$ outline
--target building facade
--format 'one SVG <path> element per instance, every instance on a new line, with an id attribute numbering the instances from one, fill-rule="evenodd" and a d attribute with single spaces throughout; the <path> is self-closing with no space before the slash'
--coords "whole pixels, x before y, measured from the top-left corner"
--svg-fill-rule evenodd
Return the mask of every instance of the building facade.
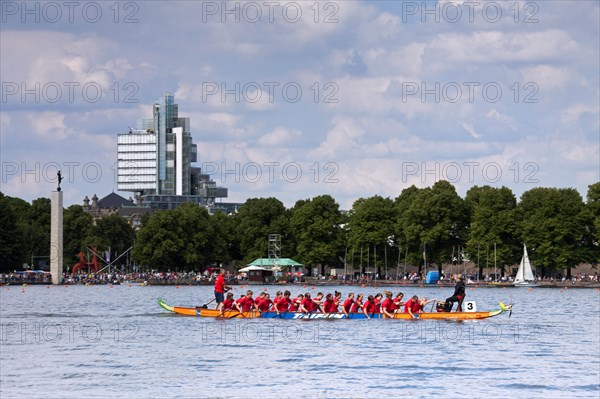
<path id="1" fill-rule="evenodd" d="M 117 152 L 118 157 L 117 190 L 133 192 L 138 206 L 143 206 L 155 209 L 172 209 L 182 203 L 190 202 L 209 207 L 218 207 L 217 199 L 227 198 L 227 189 L 216 185 L 209 175 L 203 174 L 200 168 L 191 166 L 198 160 L 197 147 L 192 141 L 190 130 L 190 119 L 179 117 L 177 105 L 172 94 L 167 93 L 153 105 L 153 117 L 138 120 L 136 129 L 130 128 L 128 133 L 119 134 Z"/>

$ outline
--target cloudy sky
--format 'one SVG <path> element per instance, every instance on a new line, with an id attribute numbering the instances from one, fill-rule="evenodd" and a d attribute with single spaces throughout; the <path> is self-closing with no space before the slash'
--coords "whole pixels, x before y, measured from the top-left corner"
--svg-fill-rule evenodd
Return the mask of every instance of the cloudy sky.
<path id="1" fill-rule="evenodd" d="M 174 93 L 181 115 L 191 117 L 192 134 L 199 150 L 199 165 L 229 191 L 229 200 L 242 202 L 251 197 L 277 197 L 290 207 L 297 200 L 331 193 L 346 210 L 359 198 L 377 194 L 393 198 L 409 185 L 430 186 L 440 179 L 452 181 L 461 196 L 473 185 L 509 186 L 517 196 L 534 187 L 575 187 L 585 197 L 587 186 L 599 180 L 600 158 L 599 2 L 595 1 L 476 1 L 472 2 L 350 1 L 234 1 L 2 2 L 0 46 L 2 92 L 0 118 L 2 171 L 0 192 L 30 201 L 54 190 L 57 166 L 63 170 L 65 205 L 81 202 L 84 195 L 101 197 L 115 190 L 116 136 L 152 113 L 152 103 L 166 92 Z"/>

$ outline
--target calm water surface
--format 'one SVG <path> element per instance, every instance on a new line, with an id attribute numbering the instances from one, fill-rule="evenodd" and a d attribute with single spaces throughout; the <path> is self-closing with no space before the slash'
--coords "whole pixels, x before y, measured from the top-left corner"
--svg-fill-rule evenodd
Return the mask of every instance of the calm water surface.
<path id="1" fill-rule="evenodd" d="M 469 288 L 467 299 L 476 300 L 478 310 L 496 309 L 499 301 L 515 302 L 515 309 L 511 319 L 505 314 L 491 319 L 462 322 L 382 320 L 265 320 L 239 319 L 223 320 L 179 316 L 168 313 L 156 305 L 157 296 L 180 306 L 200 305 L 212 299 L 212 287 L 147 287 L 125 286 L 60 286 L 0 287 L 0 398 L 107 398 L 217 397 L 236 398 L 326 397 L 505 398 L 600 398 L 600 292 L 593 289 L 531 289 Z M 452 288 L 423 287 L 402 287 L 403 293 L 441 299 L 451 295 Z M 375 292 L 373 287 L 307 287 L 324 292 Z M 289 288 L 295 294 L 308 289 L 300 286 L 267 287 L 273 296 L 275 289 Z M 253 286 L 255 294 L 265 287 Z"/>

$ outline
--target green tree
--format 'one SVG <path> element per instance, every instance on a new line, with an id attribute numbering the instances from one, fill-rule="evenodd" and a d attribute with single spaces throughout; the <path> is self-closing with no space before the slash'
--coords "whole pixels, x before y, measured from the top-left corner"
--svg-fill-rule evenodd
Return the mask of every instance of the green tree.
<path id="1" fill-rule="evenodd" d="M 240 208 L 236 218 L 238 230 L 240 237 L 240 250 L 244 257 L 244 262 L 248 263 L 257 258 L 265 258 L 268 254 L 268 234 L 281 234 L 284 243 L 289 231 L 289 215 L 282 202 L 275 198 L 253 198 L 246 201 Z M 282 255 L 289 254 L 288 250 L 283 244 Z"/>
<path id="2" fill-rule="evenodd" d="M 600 242 L 600 182 L 598 182 L 589 186 L 588 185 L 587 200 L 587 207 L 593 219 L 593 233 L 595 240 L 597 246 Z M 597 263 L 598 261 L 594 262 Z"/>
<path id="3" fill-rule="evenodd" d="M 411 190 L 403 199 L 405 203 L 401 212 L 398 225 L 405 241 L 410 249 L 411 261 L 418 261 L 425 252 L 428 263 L 437 264 L 439 272 L 441 272 L 443 262 L 450 260 L 452 255 L 452 248 L 464 242 L 466 238 L 468 222 L 468 213 L 463 199 L 458 196 L 454 187 L 446 181 L 438 181 L 430 188 L 425 188 L 418 191 Z"/>
<path id="4" fill-rule="evenodd" d="M 123 218 L 115 213 L 97 220 L 95 225 L 91 227 L 90 234 L 85 240 L 87 245 L 95 245 L 99 255 L 105 251 L 110 251 L 110 259 L 113 261 L 124 252 L 128 250 L 133 245 L 135 238 L 135 232 L 129 223 Z M 120 265 L 124 265 L 127 257 L 122 257 L 116 263 Z M 90 244 L 93 240 L 94 244 Z"/>
<path id="5" fill-rule="evenodd" d="M 212 255 L 209 261 L 215 264 L 228 263 L 235 259 L 240 259 L 239 240 L 234 217 L 219 211 L 210 216 L 210 223 L 213 236 L 210 242 L 211 250 L 209 251 Z"/>
<path id="6" fill-rule="evenodd" d="M 49 198 L 39 198 L 32 201 L 27 219 L 29 223 L 28 227 L 27 238 L 29 248 L 28 252 L 34 257 L 46 257 L 49 261 L 50 249 L 50 236 L 51 214 L 51 202 Z"/>
<path id="7" fill-rule="evenodd" d="M 470 225 L 469 230 L 469 237 L 466 248 L 470 259 L 479 261 L 479 275 L 482 276 L 484 266 L 491 267 L 494 263 L 494 243 L 496 248 L 496 254 L 497 263 L 500 267 L 501 275 L 504 275 L 506 265 L 513 265 L 518 262 L 522 253 L 522 246 L 520 240 L 520 233 L 516 219 L 516 210 L 517 204 L 516 197 L 508 187 L 495 188 L 488 186 L 474 186 L 466 194 L 465 201 L 469 214 Z M 485 254 L 485 262 L 480 261 Z"/>
<path id="8" fill-rule="evenodd" d="M 582 218 L 587 225 L 584 239 L 584 243 L 586 255 L 586 261 L 594 265 L 600 264 L 600 182 L 588 186 L 587 199 L 583 212 Z"/>
<path id="9" fill-rule="evenodd" d="M 325 266 L 335 267 L 341 265 L 344 254 L 345 246 L 344 232 L 341 226 L 343 219 L 338 203 L 329 195 L 322 195 L 306 201 L 298 201 L 291 211 L 290 226 L 290 231 L 297 241 L 297 260 L 307 265 L 321 266 L 321 274 L 325 274 Z"/>
<path id="10" fill-rule="evenodd" d="M 174 210 L 157 212 L 153 214 L 138 232 L 132 254 L 133 260 L 145 266 L 162 271 L 171 270 L 199 270 L 211 259 L 215 257 L 209 252 L 211 248 L 210 243 L 214 235 L 206 209 L 193 204 L 183 204 Z"/>
<path id="11" fill-rule="evenodd" d="M 393 200 L 376 195 L 367 199 L 361 198 L 355 201 L 349 215 L 348 232 L 349 247 L 353 253 L 361 252 L 364 257 L 368 256 L 367 262 L 362 262 L 362 268 L 361 273 L 367 271 L 365 268 L 367 264 L 371 267 L 376 267 L 379 274 L 382 275 L 380 268 L 386 264 L 385 256 L 388 254 L 387 248 L 394 243 L 389 241 L 394 235 L 394 226 L 393 222 L 396 218 L 396 211 Z"/>
<path id="12" fill-rule="evenodd" d="M 542 277 L 566 268 L 568 278 L 571 274 L 571 268 L 577 265 L 586 258 L 584 241 L 587 225 L 584 219 L 584 205 L 581 195 L 573 188 L 534 188 L 524 193 L 518 206 L 518 217 L 521 221 L 522 237 L 524 242 L 528 247 L 531 260 L 538 272 Z"/>
<path id="13" fill-rule="evenodd" d="M 19 224 L 19 218 L 16 210 L 19 209 L 21 201 L 28 205 L 25 201 L 5 196 L 0 191 L 0 272 L 9 272 L 20 267 L 27 258 L 27 252 L 28 248 L 25 240 L 26 234 L 25 226 Z"/>
<path id="14" fill-rule="evenodd" d="M 93 224 L 91 215 L 83 211 L 83 208 L 79 205 L 71 205 L 63 212 L 63 224 L 64 228 L 63 235 L 64 261 L 66 266 L 71 266 L 78 261 L 78 255 L 80 251 L 85 251 L 85 240 L 91 233 Z"/>
<path id="15" fill-rule="evenodd" d="M 119 255 L 128 249 L 133 245 L 135 238 L 135 232 L 126 220 L 123 217 L 113 214 L 97 220 L 95 226 L 92 227 L 91 231 L 91 235 L 100 238 L 100 240 L 103 244 L 102 251 L 110 249 L 111 253 L 111 259 L 114 259 L 113 255 L 115 254 Z"/>

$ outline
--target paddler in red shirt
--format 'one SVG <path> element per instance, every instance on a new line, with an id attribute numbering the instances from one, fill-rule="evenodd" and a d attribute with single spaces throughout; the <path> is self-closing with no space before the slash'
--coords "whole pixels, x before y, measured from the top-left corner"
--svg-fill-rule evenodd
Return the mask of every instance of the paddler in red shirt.
<path id="1" fill-rule="evenodd" d="M 280 299 L 281 300 L 283 296 L 283 295 L 282 291 L 278 291 L 276 292 L 276 296 L 273 300 L 274 305 L 276 306 Z"/>
<path id="2" fill-rule="evenodd" d="M 273 302 L 270 298 L 270 294 L 262 292 L 261 294 L 262 298 L 257 302 L 255 300 L 255 303 L 256 309 L 260 311 L 260 312 L 264 312 L 268 311 L 271 306 L 272 306 Z"/>
<path id="3" fill-rule="evenodd" d="M 322 305 L 324 294 L 320 292 L 319 292 L 316 297 L 312 299 L 313 302 L 312 307 L 313 311 L 322 311 Z"/>
<path id="4" fill-rule="evenodd" d="M 247 312 L 251 310 L 256 307 L 255 306 L 254 299 L 252 298 L 253 292 L 249 290 L 246 295 L 240 298 L 236 301 L 235 305 L 239 312 L 243 313 Z"/>
<path id="5" fill-rule="evenodd" d="M 359 294 L 358 294 L 356 299 L 352 305 L 351 309 L 351 313 L 363 312 L 363 299 L 364 297 L 362 293 L 361 293 Z"/>
<path id="6" fill-rule="evenodd" d="M 404 295 L 402 292 L 399 292 L 394 299 L 394 302 L 398 310 L 399 309 L 404 305 L 403 299 Z"/>
<path id="7" fill-rule="evenodd" d="M 377 293 L 374 299 L 374 301 L 377 307 L 377 313 L 381 313 L 380 308 L 381 310 L 381 304 L 383 296 L 381 293 Z"/>
<path id="8" fill-rule="evenodd" d="M 304 313 L 309 313 L 313 311 L 313 305 L 314 303 L 309 292 L 305 293 L 304 298 L 301 302 L 300 307 L 300 311 Z"/>
<path id="9" fill-rule="evenodd" d="M 421 297 L 423 298 L 419 299 L 420 310 L 423 312 L 425 311 L 425 306 L 430 303 L 436 301 L 435 299 L 429 300 L 428 301 L 426 297 Z"/>
<path id="10" fill-rule="evenodd" d="M 229 292 L 227 295 L 226 299 L 223 301 L 222 308 L 222 314 L 225 311 L 233 309 L 234 305 L 233 293 Z"/>
<path id="11" fill-rule="evenodd" d="M 349 293 L 349 294 L 343 305 L 343 311 L 347 318 L 351 311 L 355 301 L 354 300 L 354 293 Z"/>
<path id="12" fill-rule="evenodd" d="M 274 306 L 278 316 L 282 312 L 287 312 L 291 303 L 290 295 L 291 295 L 290 291 L 286 290 L 284 294 Z"/>
<path id="13" fill-rule="evenodd" d="M 384 313 L 387 317 L 392 318 L 393 318 L 393 314 L 396 313 L 397 307 L 392 297 L 392 292 L 387 291 L 389 292 L 385 292 L 386 298 L 382 303 L 381 307 L 382 313 Z"/>
<path id="14" fill-rule="evenodd" d="M 379 310 L 372 295 L 369 295 L 367 300 L 363 306 L 363 311 L 367 318 L 371 318 L 370 314 L 372 315 L 376 313 L 379 313 Z"/>
<path id="15" fill-rule="evenodd" d="M 332 313 L 337 313 L 338 309 L 338 305 L 336 303 L 332 294 L 328 293 L 322 307 L 325 314 L 328 315 Z"/>
<path id="16" fill-rule="evenodd" d="M 215 281 L 214 290 L 216 305 L 215 309 L 219 309 L 223 307 L 219 306 L 224 302 L 224 292 L 231 290 L 230 286 L 225 285 L 224 270 L 220 268 L 220 271 Z"/>
<path id="17" fill-rule="evenodd" d="M 404 312 L 409 314 L 414 318 L 418 318 L 418 315 L 421 309 L 421 307 L 418 300 L 418 297 L 419 296 L 415 295 L 405 303 L 405 308 Z"/>
<path id="18" fill-rule="evenodd" d="M 297 297 L 292 300 L 290 306 L 288 310 L 291 312 L 296 312 L 299 310 L 300 306 L 301 303 L 304 298 L 304 296 L 303 294 L 299 294 Z"/>
<path id="19" fill-rule="evenodd" d="M 259 296 L 254 299 L 255 305 L 257 308 L 260 303 L 265 298 L 266 294 L 265 292 L 260 292 Z"/>

